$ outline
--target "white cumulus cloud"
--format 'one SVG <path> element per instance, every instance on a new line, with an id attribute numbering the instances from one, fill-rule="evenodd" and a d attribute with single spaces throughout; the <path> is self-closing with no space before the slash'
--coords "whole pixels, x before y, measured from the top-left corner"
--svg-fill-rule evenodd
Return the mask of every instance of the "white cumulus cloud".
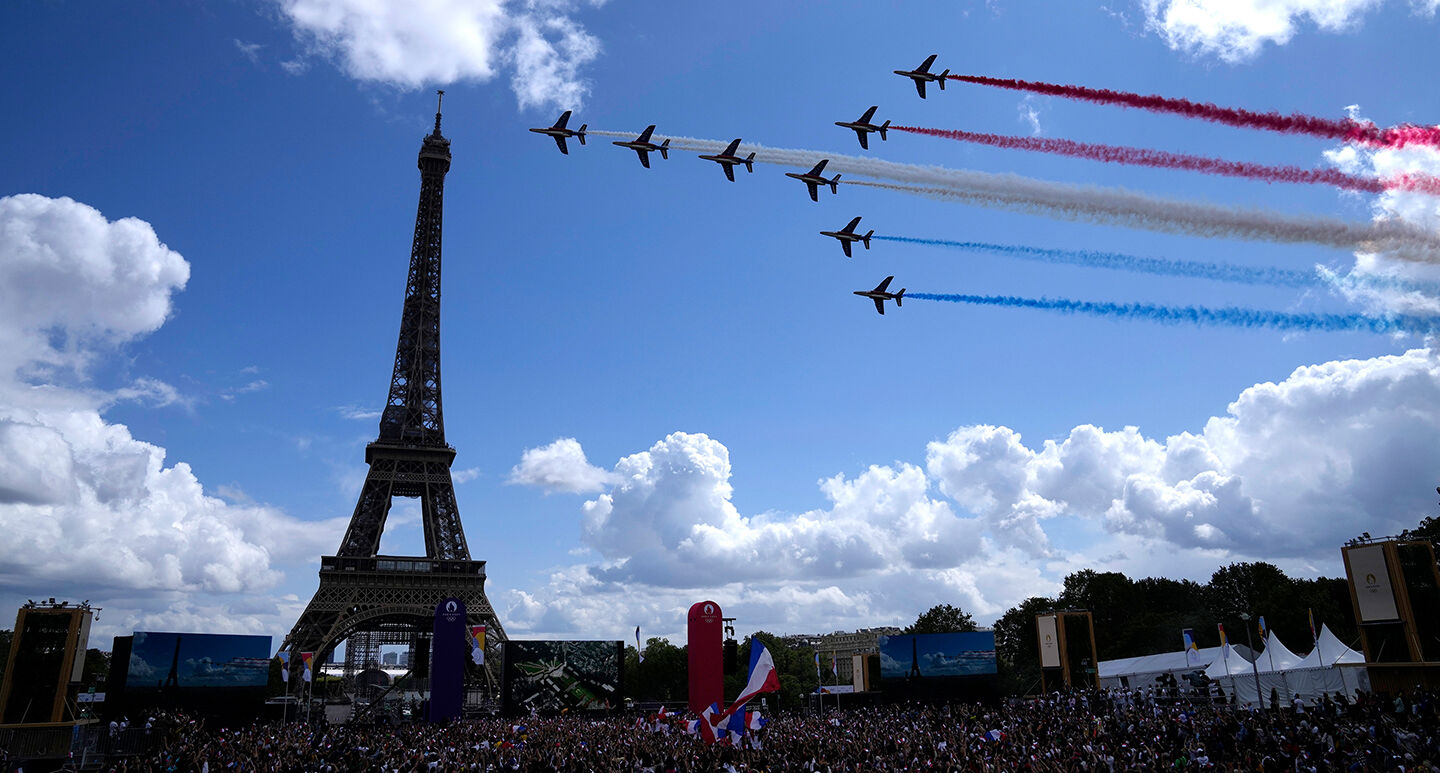
<path id="1" fill-rule="evenodd" d="M 160 242 L 150 225 L 132 217 L 111 222 L 93 208 L 66 198 L 20 195 L 0 199 L 0 403 L 0 563 L 0 586 L 19 594 L 74 587 L 95 599 L 96 590 L 135 597 L 181 593 L 246 594 L 270 588 L 280 579 L 280 564 L 308 561 L 337 540 L 343 521 L 304 525 L 273 508 L 255 505 L 234 506 L 208 494 L 185 462 L 167 464 L 165 449 L 133 437 L 126 426 L 105 421 L 103 410 L 123 399 L 160 406 L 183 401 L 171 386 L 146 377 L 111 392 L 85 387 L 84 365 L 113 352 L 116 346 L 159 328 L 170 314 L 172 294 L 183 287 L 189 275 L 189 263 Z M 64 385 L 54 379 L 58 365 L 72 374 Z"/>
<path id="2" fill-rule="evenodd" d="M 577 108 L 588 90 L 580 70 L 600 54 L 600 43 L 573 18 L 579 5 L 568 0 L 530 0 L 524 3 L 495 0 L 275 0 L 300 39 L 339 61 L 345 72 L 353 78 L 410 88 L 467 81 L 489 81 L 503 68 L 509 67 L 512 87 L 522 108 L 550 106 L 561 108 Z"/>
<path id="3" fill-rule="evenodd" d="M 1146 16 L 1147 27 L 1161 36 L 1170 48 L 1189 53 L 1214 56 L 1233 63 L 1255 58 L 1267 43 L 1278 45 L 1286 45 L 1302 25 L 1310 24 L 1326 32 L 1339 32 L 1356 26 L 1362 16 L 1383 4 L 1385 0 L 1141 0 Z M 1432 0 L 1411 4 L 1418 13 L 1434 14 L 1436 3 Z"/>
<path id="4" fill-rule="evenodd" d="M 533 486 L 552 491 L 572 493 L 591 493 L 602 490 L 614 478 L 610 473 L 589 463 L 579 442 L 573 438 L 562 438 L 544 446 L 523 451 L 521 463 L 512 468 L 509 478 L 510 483 Z"/>

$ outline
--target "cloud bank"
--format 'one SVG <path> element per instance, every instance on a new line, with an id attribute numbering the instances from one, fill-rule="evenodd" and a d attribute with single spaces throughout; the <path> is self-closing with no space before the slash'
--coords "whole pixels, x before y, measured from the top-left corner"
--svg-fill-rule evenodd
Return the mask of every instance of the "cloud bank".
<path id="1" fill-rule="evenodd" d="M 1428 482 L 1440 460 L 1440 356 L 1425 348 L 1403 354 L 1301 367 L 1280 382 L 1255 384 L 1197 430 L 1157 439 L 1136 428 L 1075 427 L 1066 437 L 1029 445 L 1007 426 L 965 425 L 925 446 L 922 463 L 899 462 L 818 481 L 825 506 L 800 513 L 743 514 L 734 506 L 729 449 L 706 435 L 677 432 L 617 462 L 607 488 L 578 507 L 579 538 L 590 554 L 576 565 L 556 568 L 545 588 L 511 593 L 503 616 L 512 631 L 554 635 L 623 629 L 614 619 L 618 607 L 649 631 L 670 631 L 689 604 L 708 596 L 757 627 L 789 632 L 907 622 L 935 603 L 957 603 L 984 621 L 1029 596 L 1054 592 L 1066 573 L 1084 567 L 1169 576 L 1191 572 L 1202 578 L 1229 561 L 1269 559 L 1300 572 L 1339 574 L 1338 546 L 1362 531 L 1390 534 L 1414 525 L 1433 510 Z M 567 455 L 584 459 L 578 442 L 566 439 Z M 575 491 L 562 476 L 553 490 Z"/>

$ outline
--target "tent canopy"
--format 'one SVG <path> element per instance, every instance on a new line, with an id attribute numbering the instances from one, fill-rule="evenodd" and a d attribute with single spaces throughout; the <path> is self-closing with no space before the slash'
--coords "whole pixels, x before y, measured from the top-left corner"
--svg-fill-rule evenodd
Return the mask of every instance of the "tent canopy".
<path id="1" fill-rule="evenodd" d="M 1255 663 L 1260 672 L 1272 672 L 1286 670 L 1294 667 L 1303 662 L 1302 658 L 1285 647 L 1272 629 L 1267 636 L 1264 649 L 1259 655 Z"/>
<path id="2" fill-rule="evenodd" d="M 1251 672 L 1253 668 L 1250 660 L 1245 657 L 1232 645 L 1227 643 L 1224 647 L 1224 654 L 1214 660 L 1206 670 L 1206 675 L 1213 679 Z"/>
<path id="3" fill-rule="evenodd" d="M 1363 654 L 1350 648 L 1340 641 L 1327 626 L 1323 625 L 1315 647 L 1312 652 L 1293 667 L 1297 669 L 1329 667 L 1339 664 L 1365 663 Z"/>

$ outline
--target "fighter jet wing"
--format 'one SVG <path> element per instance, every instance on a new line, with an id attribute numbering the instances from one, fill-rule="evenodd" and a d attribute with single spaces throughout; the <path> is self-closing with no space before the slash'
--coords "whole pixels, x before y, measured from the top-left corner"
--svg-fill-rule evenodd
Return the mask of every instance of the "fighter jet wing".
<path id="1" fill-rule="evenodd" d="M 872 292 L 882 293 L 887 291 L 888 286 L 894 278 L 893 275 L 887 277 L 881 282 L 877 286 Z"/>
<path id="2" fill-rule="evenodd" d="M 735 180 L 733 170 L 733 166 L 728 164 L 721 164 L 723 170 L 726 176 L 729 181 L 734 182 Z"/>
<path id="3" fill-rule="evenodd" d="M 856 131 L 859 142 L 863 149 L 868 149 L 867 132 L 857 129 Z"/>
<path id="4" fill-rule="evenodd" d="M 568 151 L 565 137 L 556 135 L 552 135 L 554 138 L 561 153 L 568 155 Z"/>
<path id="5" fill-rule="evenodd" d="M 914 81 L 919 95 L 922 99 L 926 97 L 925 81 L 920 79 L 915 79 Z"/>
<path id="6" fill-rule="evenodd" d="M 648 160 L 648 151 L 643 149 L 637 149 L 637 152 L 641 165 L 646 168 L 650 168 L 650 164 Z"/>
<path id="7" fill-rule="evenodd" d="M 853 233 L 862 218 L 859 215 L 850 221 L 845 227 L 840 230 L 844 233 Z"/>
<path id="8" fill-rule="evenodd" d="M 883 300 L 878 298 L 873 299 L 878 313 L 882 315 L 885 313 L 883 304 Z"/>
<path id="9" fill-rule="evenodd" d="M 869 123 L 874 114 L 878 108 L 878 106 L 871 106 L 860 118 L 856 123 Z"/>
<path id="10" fill-rule="evenodd" d="M 572 111 L 567 110 L 563 112 L 552 128 L 559 129 L 566 128 L 568 121 L 571 116 Z"/>
<path id="11" fill-rule="evenodd" d="M 729 156 L 734 156 L 737 150 L 741 140 L 738 138 L 733 140 L 720 155 Z"/>
<path id="12" fill-rule="evenodd" d="M 850 241 L 841 240 L 841 245 L 843 250 L 846 257 L 853 257 L 851 247 Z"/>
<path id="13" fill-rule="evenodd" d="M 917 68 L 916 72 L 924 73 L 928 72 L 930 67 L 938 56 L 938 54 L 932 54 Z"/>
<path id="14" fill-rule="evenodd" d="M 811 199 L 814 201 L 818 202 L 818 187 L 816 183 L 811 181 L 807 181 L 807 185 Z"/>
<path id="15" fill-rule="evenodd" d="M 637 139 L 636 142 L 640 143 L 644 143 L 649 141 L 652 133 L 655 129 L 655 125 L 650 125 L 643 131 Z"/>

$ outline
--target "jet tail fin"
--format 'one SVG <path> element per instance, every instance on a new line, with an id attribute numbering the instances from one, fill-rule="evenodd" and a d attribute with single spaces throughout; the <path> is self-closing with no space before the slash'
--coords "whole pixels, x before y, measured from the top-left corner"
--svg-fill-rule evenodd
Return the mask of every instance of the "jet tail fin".
<path id="1" fill-rule="evenodd" d="M 891 121 L 887 119 L 879 128 L 878 131 L 880 135 L 882 140 L 887 140 L 886 134 L 887 130 L 891 123 Z"/>
<path id="2" fill-rule="evenodd" d="M 905 292 L 907 291 L 903 287 L 895 296 L 894 299 L 898 308 L 902 305 L 902 300 Z"/>
<path id="3" fill-rule="evenodd" d="M 756 154 L 753 152 L 751 152 L 744 161 L 744 163 L 747 169 L 747 172 L 753 173 L 753 163 Z"/>
<path id="4" fill-rule="evenodd" d="M 870 229 L 862 238 L 862 241 L 866 250 L 870 249 L 870 241 L 874 233 L 874 229 Z"/>
<path id="5" fill-rule="evenodd" d="M 576 131 L 576 136 L 582 146 L 586 145 L 585 137 L 588 124 L 582 124 L 580 128 Z"/>
<path id="6" fill-rule="evenodd" d="M 838 183 L 841 176 L 838 172 L 834 177 L 834 178 L 828 181 L 828 183 L 832 190 L 832 194 L 838 194 Z"/>
<path id="7" fill-rule="evenodd" d="M 941 90 L 944 90 L 946 81 L 949 78 L 950 71 L 947 67 L 941 74 L 938 80 L 938 84 Z"/>
<path id="8" fill-rule="evenodd" d="M 662 143 L 658 149 L 661 155 L 662 159 L 668 159 L 668 152 L 670 141 L 667 137 Z"/>

